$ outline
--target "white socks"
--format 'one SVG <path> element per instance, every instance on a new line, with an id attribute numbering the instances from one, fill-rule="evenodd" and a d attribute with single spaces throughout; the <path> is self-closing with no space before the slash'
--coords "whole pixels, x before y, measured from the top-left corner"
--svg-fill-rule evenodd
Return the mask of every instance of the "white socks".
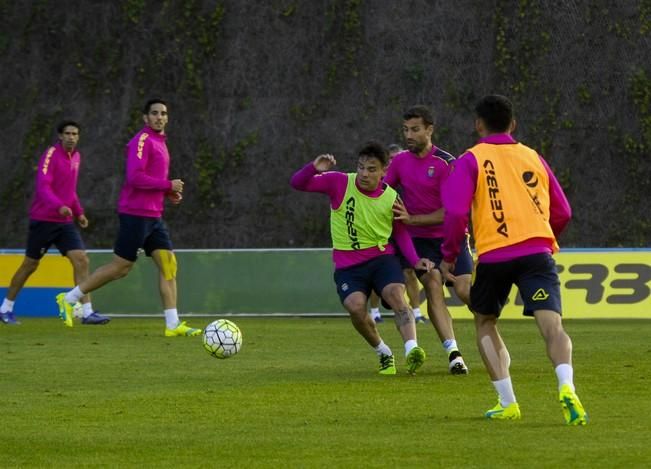
<path id="1" fill-rule="evenodd" d="M 383 355 L 387 355 L 389 356 L 394 355 L 393 354 L 390 348 L 382 341 L 381 341 L 379 345 L 375 347 L 374 348 L 378 356 Z"/>
<path id="2" fill-rule="evenodd" d="M 371 308 L 370 311 L 372 318 L 377 318 L 375 317 L 380 316 L 379 308 Z"/>
<path id="3" fill-rule="evenodd" d="M 568 385 L 574 393 L 575 389 L 573 382 L 573 369 L 571 365 L 567 364 L 559 364 L 555 369 L 556 375 L 558 380 L 558 384 L 559 390 L 564 385 Z"/>
<path id="4" fill-rule="evenodd" d="M 418 318 L 422 317 L 422 314 L 419 307 L 417 307 L 412 309 L 413 313 L 415 319 Z"/>
<path id="5" fill-rule="evenodd" d="M 410 351 L 414 348 L 418 346 L 417 341 L 413 339 L 405 341 L 404 345 L 405 349 L 405 356 L 409 354 Z"/>
<path id="6" fill-rule="evenodd" d="M 66 293 L 65 297 L 65 301 L 69 303 L 70 304 L 74 304 L 80 301 L 80 300 L 85 294 L 80 290 L 79 286 L 75 286 L 73 289 Z"/>
<path id="7" fill-rule="evenodd" d="M 174 309 L 168 309 L 164 310 L 165 319 L 166 321 L 166 327 L 169 329 L 174 329 L 178 326 L 180 321 L 179 322 L 178 312 L 176 308 L 172 308 Z"/>
<path id="8" fill-rule="evenodd" d="M 499 396 L 500 403 L 502 407 L 506 407 L 512 403 L 516 403 L 516 400 L 510 376 L 501 380 L 495 381 L 491 381 L 496 390 Z"/>
<path id="9" fill-rule="evenodd" d="M 4 314 L 13 311 L 13 307 L 15 302 L 7 299 L 8 298 L 5 298 L 0 307 L 0 313 Z"/>
<path id="10" fill-rule="evenodd" d="M 93 303 L 90 302 L 82 304 L 82 312 L 83 318 L 87 318 L 88 317 L 94 312 L 93 309 L 92 304 Z"/>
<path id="11" fill-rule="evenodd" d="M 448 339 L 443 342 L 442 341 L 442 345 L 445 350 L 447 355 L 454 351 L 458 351 L 458 348 L 457 343 L 455 339 Z"/>

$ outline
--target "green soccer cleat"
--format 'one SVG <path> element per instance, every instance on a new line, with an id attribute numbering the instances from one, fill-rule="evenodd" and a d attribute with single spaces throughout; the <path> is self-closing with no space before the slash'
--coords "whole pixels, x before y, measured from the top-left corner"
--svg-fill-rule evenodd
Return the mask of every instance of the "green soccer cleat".
<path id="1" fill-rule="evenodd" d="M 576 393 L 572 391 L 568 385 L 563 385 L 560 390 L 559 395 L 559 400 L 561 404 L 564 417 L 567 425 L 586 425 L 588 421 L 588 415 L 584 409 Z"/>
<path id="2" fill-rule="evenodd" d="M 521 419 L 521 412 L 519 406 L 517 402 L 512 403 L 505 407 L 503 407 L 498 398 L 498 402 L 496 406 L 486 411 L 485 416 L 487 419 L 494 420 L 517 420 Z"/>
<path id="3" fill-rule="evenodd" d="M 409 352 L 406 358 L 407 369 L 410 374 L 414 374 L 423 364 L 426 358 L 425 352 L 420 346 L 416 346 Z"/>
<path id="4" fill-rule="evenodd" d="M 177 327 L 172 329 L 166 328 L 165 331 L 165 337 L 184 336 L 196 336 L 202 334 L 202 329 L 194 328 L 187 326 L 185 321 L 182 321 Z"/>
<path id="5" fill-rule="evenodd" d="M 395 375 L 396 373 L 395 360 L 393 355 L 380 355 L 380 359 L 379 374 L 384 375 Z"/>
<path id="6" fill-rule="evenodd" d="M 65 293 L 61 293 L 56 296 L 56 302 L 58 306 L 59 310 L 59 316 L 64 322 L 67 327 L 74 327 L 73 318 L 73 305 L 69 303 L 65 300 Z"/>

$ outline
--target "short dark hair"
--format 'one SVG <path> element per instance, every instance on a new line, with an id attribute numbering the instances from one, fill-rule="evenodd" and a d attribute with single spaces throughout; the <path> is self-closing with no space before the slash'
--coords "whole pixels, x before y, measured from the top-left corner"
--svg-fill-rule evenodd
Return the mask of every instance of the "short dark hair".
<path id="1" fill-rule="evenodd" d="M 389 154 L 387 149 L 380 143 L 376 141 L 369 141 L 364 144 L 358 151 L 358 158 L 366 157 L 367 158 L 377 158 L 381 163 L 383 167 L 387 164 L 389 158 Z"/>
<path id="2" fill-rule="evenodd" d="M 56 128 L 58 134 L 62 134 L 67 126 L 72 126 L 76 128 L 77 128 L 78 132 L 81 132 L 81 128 L 79 124 L 75 121 L 71 120 L 64 120 L 59 123 Z"/>
<path id="3" fill-rule="evenodd" d="M 403 150 L 401 146 L 397 144 L 393 143 L 391 144 L 389 144 L 387 148 L 390 154 L 399 152 Z"/>
<path id="4" fill-rule="evenodd" d="M 147 101 L 143 107 L 143 114 L 146 114 L 145 115 L 149 113 L 152 105 L 157 104 L 162 104 L 166 106 L 167 108 L 167 102 L 160 98 L 152 98 Z"/>
<path id="5" fill-rule="evenodd" d="M 433 115 L 431 111 L 427 106 L 421 105 L 416 105 L 411 107 L 404 112 L 403 116 L 403 120 L 407 120 L 415 118 L 421 118 L 424 124 L 428 126 L 433 126 L 435 121 Z"/>
<path id="6" fill-rule="evenodd" d="M 477 117 L 483 121 L 487 131 L 494 133 L 501 133 L 507 131 L 513 119 L 513 106 L 510 100 L 504 96 L 500 95 L 486 95 L 477 104 L 475 108 Z"/>

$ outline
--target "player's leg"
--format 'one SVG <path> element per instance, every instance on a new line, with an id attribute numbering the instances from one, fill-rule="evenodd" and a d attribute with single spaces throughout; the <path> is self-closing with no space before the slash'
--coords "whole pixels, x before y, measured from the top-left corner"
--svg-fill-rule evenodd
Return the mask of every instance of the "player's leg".
<path id="1" fill-rule="evenodd" d="M 545 341 L 548 355 L 554 367 L 558 382 L 559 399 L 565 420 L 568 425 L 585 425 L 588 421 L 588 416 L 576 392 L 573 380 L 572 353 L 572 342 L 562 325 L 561 317 L 556 311 L 548 310 L 536 310 L 534 314 L 538 327 Z"/>
<path id="2" fill-rule="evenodd" d="M 453 321 L 445 301 L 442 276 L 438 268 L 429 272 L 417 271 L 416 273 L 424 287 L 428 305 L 428 314 L 448 359 L 448 368 L 450 373 L 456 375 L 467 375 L 468 370 L 458 346 L 453 327 Z M 420 257 L 425 257 L 431 260 L 438 266 L 443 258 L 440 249 L 443 239 L 432 239 L 414 238 L 414 244 Z"/>
<path id="3" fill-rule="evenodd" d="M 7 293 L 6 297 L 0 307 L 0 321 L 5 324 L 14 325 L 21 324 L 16 319 L 13 313 L 14 304 L 19 293 L 21 291 L 29 277 L 36 271 L 42 258 L 56 238 L 58 230 L 60 224 L 56 223 L 30 220 L 27 239 L 27 244 L 23 261 L 12 277 Z"/>
<path id="4" fill-rule="evenodd" d="M 510 366 L 510 356 L 507 348 L 497 328 L 497 317 L 493 315 L 474 314 L 476 330 L 477 344 L 482 360 L 488 372 L 494 387 L 498 395 L 497 405 L 485 412 L 485 417 L 490 419 L 505 420 L 520 419 L 521 413 L 514 392 L 509 370 Z"/>
<path id="5" fill-rule="evenodd" d="M 517 282 L 524 305 L 524 315 L 534 315 L 538 327 L 546 345 L 547 354 L 554 367 L 558 382 L 559 399 L 566 423 L 570 425 L 585 425 L 589 418 L 576 394 L 573 379 L 572 352 L 572 342 L 569 336 L 563 328 L 561 314 L 562 309 L 560 293 L 560 283 L 553 257 L 547 253 L 528 256 L 521 258 L 522 272 L 518 277 Z"/>
<path id="6" fill-rule="evenodd" d="M 427 300 L 427 309 L 429 317 L 448 358 L 448 368 L 451 374 L 458 375 L 464 375 L 468 373 L 468 369 L 463 359 L 457 343 L 453 327 L 452 319 L 446 304 L 443 292 L 443 286 L 441 273 L 436 269 L 426 273 L 419 272 L 421 275 L 419 279 L 423 286 Z"/>
<path id="7" fill-rule="evenodd" d="M 375 323 L 366 311 L 367 300 L 371 289 L 371 266 L 368 265 L 374 262 L 370 261 L 360 265 L 342 269 L 336 269 L 333 275 L 338 295 L 342 304 L 348 313 L 354 328 L 374 350 L 380 360 L 379 373 L 387 375 L 396 375 L 395 361 L 393 353 L 388 345 L 382 340 Z"/>
<path id="8" fill-rule="evenodd" d="M 185 321 L 180 321 L 177 306 L 177 261 L 167 227 L 162 220 L 155 220 L 151 224 L 147 237 L 143 245 L 146 255 L 151 256 L 158 269 L 158 284 L 166 326 L 164 334 L 168 337 L 181 336 L 197 336 L 201 334 L 201 329 L 188 326 Z"/>
<path id="9" fill-rule="evenodd" d="M 369 298 L 370 314 L 372 319 L 377 323 L 381 323 L 384 322 L 379 309 L 380 303 L 380 299 L 378 295 L 373 291 L 372 291 Z"/>
<path id="10" fill-rule="evenodd" d="M 76 285 L 81 285 L 89 277 L 89 260 L 85 251 L 81 249 L 73 249 L 66 252 L 65 255 L 70 261 L 73 268 L 73 276 Z M 79 299 L 82 305 L 82 324 L 91 325 L 103 325 L 110 322 L 110 318 L 96 311 L 94 311 L 89 293 L 87 293 Z"/>
<path id="11" fill-rule="evenodd" d="M 425 323 L 426 319 L 422 314 L 420 308 L 421 303 L 420 298 L 420 282 L 419 282 L 415 272 L 412 268 L 402 269 L 405 279 L 405 286 L 407 295 L 416 323 Z"/>
<path id="12" fill-rule="evenodd" d="M 395 325 L 403 340 L 408 372 L 412 374 L 424 363 L 426 356 L 425 351 L 418 345 L 416 328 L 413 314 L 405 298 L 404 275 L 398 258 L 392 254 L 378 257 L 373 272 L 373 288 L 380 293 L 384 301 L 394 312 Z"/>
<path id="13" fill-rule="evenodd" d="M 19 325 L 20 323 L 15 317 L 13 313 L 14 304 L 18 294 L 21 290 L 28 279 L 38 268 L 40 260 L 25 256 L 21 264 L 12 277 L 6 296 L 0 307 L 0 321 L 5 324 L 12 325 Z"/>
<path id="14" fill-rule="evenodd" d="M 504 272 L 510 265 L 484 264 L 478 264 L 477 273 L 470 292 L 471 306 L 474 315 L 477 345 L 483 362 L 498 396 L 497 405 L 485 412 L 485 417 L 491 419 L 506 420 L 519 419 L 521 415 L 514 392 L 509 370 L 511 359 L 507 348 L 497 328 L 497 321 L 511 288 L 511 284 Z"/>
<path id="15" fill-rule="evenodd" d="M 72 327 L 73 305 L 78 302 L 87 294 L 98 289 L 111 282 L 124 277 L 131 271 L 137 259 L 138 251 L 142 246 L 147 233 L 147 220 L 141 217 L 119 214 L 120 221 L 118 234 L 114 249 L 114 256 L 110 262 L 98 268 L 68 292 L 57 295 L 56 299 L 61 317 L 67 326 Z"/>
<path id="16" fill-rule="evenodd" d="M 472 281 L 472 274 L 474 267 L 474 262 L 469 242 L 469 235 L 466 236 L 463 242 L 456 261 L 455 269 L 453 273 L 456 278 L 454 285 L 455 293 L 464 304 L 469 305 L 470 303 L 470 289 Z"/>

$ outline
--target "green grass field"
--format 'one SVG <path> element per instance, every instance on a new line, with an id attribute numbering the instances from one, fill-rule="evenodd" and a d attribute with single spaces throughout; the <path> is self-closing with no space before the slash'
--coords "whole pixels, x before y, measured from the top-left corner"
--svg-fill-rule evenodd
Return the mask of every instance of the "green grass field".
<path id="1" fill-rule="evenodd" d="M 243 331 L 244 341 L 240 354 L 228 360 L 215 360 L 203 350 L 200 338 L 163 338 L 163 319 L 115 319 L 107 326 L 79 326 L 67 330 L 58 319 L 24 319 L 21 327 L 0 327 L 0 394 L 1 400 L 0 467 L 218 467 L 241 468 L 270 467 L 422 468 L 435 467 L 649 467 L 651 460 L 650 438 L 651 408 L 651 320 L 566 321 L 566 328 L 574 340 L 575 384 L 592 422 L 586 427 L 565 427 L 557 399 L 555 375 L 546 358 L 543 343 L 532 321 L 503 321 L 501 329 L 512 355 L 512 375 L 524 418 L 515 422 L 488 422 L 481 415 L 495 403 L 495 394 L 474 345 L 474 329 L 471 321 L 456 321 L 457 335 L 472 373 L 465 377 L 448 376 L 444 355 L 429 324 L 419 325 L 420 341 L 430 356 L 419 375 L 408 376 L 401 358 L 398 376 L 377 376 L 375 354 L 355 333 L 347 319 L 233 319 Z M 386 342 L 402 355 L 402 347 L 392 323 L 379 325 Z M 206 318 L 192 318 L 191 324 L 203 325 L 210 321 Z"/>

